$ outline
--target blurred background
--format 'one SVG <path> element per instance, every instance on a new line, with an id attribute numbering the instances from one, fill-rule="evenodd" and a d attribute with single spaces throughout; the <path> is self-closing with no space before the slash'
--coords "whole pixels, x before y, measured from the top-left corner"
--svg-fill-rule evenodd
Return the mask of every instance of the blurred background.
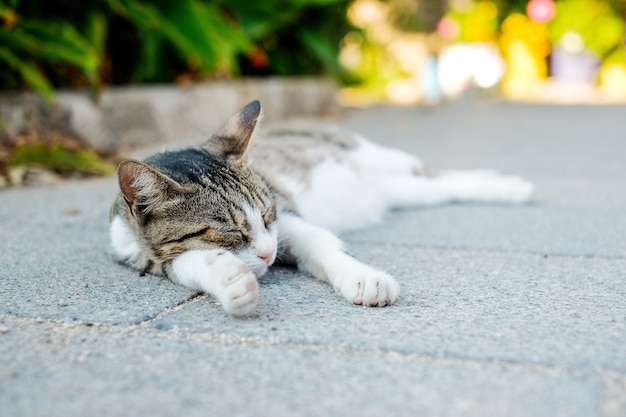
<path id="1" fill-rule="evenodd" d="M 306 104 L 326 110 L 336 105 L 335 91 L 342 105 L 361 106 L 383 103 L 398 105 L 435 104 L 469 97 L 474 98 L 549 103 L 626 103 L 626 47 L 625 32 L 626 0 L 135 0 L 0 0 L 0 186 L 35 183 L 49 176 L 113 174 L 126 145 L 159 141 L 159 137 L 201 137 L 194 133 L 176 131 L 172 128 L 190 126 L 206 135 L 210 116 L 221 123 L 241 105 L 227 88 L 220 98 L 212 89 L 208 99 L 221 103 L 208 114 L 192 101 L 193 93 L 177 101 L 172 94 L 163 99 L 143 93 L 143 100 L 123 97 L 129 89 L 112 98 L 110 86 L 166 85 L 170 86 L 233 85 L 232 81 L 269 85 L 268 91 L 290 79 L 310 79 L 331 84 L 329 100 L 311 98 L 315 88 L 294 87 L 283 100 L 281 117 L 303 110 Z M 66 94 L 63 104 L 58 90 L 81 92 L 79 97 Z M 263 98 L 258 87 L 250 87 L 253 97 Z M 279 100 L 265 98 L 265 103 L 280 107 Z M 38 94 L 14 94 L 31 90 Z"/>
<path id="2" fill-rule="evenodd" d="M 106 85 L 171 83 L 182 84 L 205 80 L 276 76 L 323 76 L 333 78 L 341 87 L 341 101 L 355 106 L 388 101 L 395 104 L 433 103 L 473 95 L 495 96 L 515 100 L 569 102 L 626 102 L 625 0 L 201 0 L 0 0 L 0 90 L 32 89 L 49 98 L 57 88 L 87 88 L 96 93 Z"/>

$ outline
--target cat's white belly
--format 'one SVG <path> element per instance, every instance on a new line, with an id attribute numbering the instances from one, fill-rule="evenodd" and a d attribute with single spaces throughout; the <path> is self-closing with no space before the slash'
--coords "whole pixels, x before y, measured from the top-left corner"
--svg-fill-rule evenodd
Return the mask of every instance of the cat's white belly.
<path id="1" fill-rule="evenodd" d="M 336 232 L 361 228 L 379 222 L 386 210 L 387 205 L 383 196 L 378 187 L 371 181 L 369 176 L 363 173 L 354 165 L 328 160 L 317 165 L 311 173 L 309 184 L 305 187 L 290 187 L 298 211 L 307 221 Z"/>
<path id="2" fill-rule="evenodd" d="M 353 138 L 359 145 L 355 148 L 335 157 L 330 157 L 314 167 L 306 185 L 301 183 L 297 184 L 292 180 L 284 183 L 292 194 L 300 214 L 308 221 L 336 232 L 359 229 L 380 222 L 384 214 L 394 203 L 387 189 L 399 177 L 412 177 L 422 169 L 422 163 L 418 158 L 401 151 L 383 147 L 355 134 Z"/>

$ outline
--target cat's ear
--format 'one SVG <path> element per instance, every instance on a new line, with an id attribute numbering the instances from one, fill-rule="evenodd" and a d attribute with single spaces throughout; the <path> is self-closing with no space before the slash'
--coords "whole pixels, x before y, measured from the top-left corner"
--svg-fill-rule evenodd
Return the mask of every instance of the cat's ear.
<path id="1" fill-rule="evenodd" d="M 215 134 L 205 142 L 204 146 L 212 153 L 226 158 L 236 163 L 241 163 L 245 161 L 246 152 L 250 144 L 254 132 L 261 115 L 261 105 L 258 100 L 254 100 L 247 105 L 238 113 L 231 117 L 227 123 Z"/>
<path id="2" fill-rule="evenodd" d="M 175 195 L 185 191 L 184 187 L 152 167 L 142 162 L 132 159 L 128 159 L 121 162 L 118 167 L 118 178 L 120 189 L 127 204 L 132 214 L 138 221 L 143 222 L 152 211 L 172 200 Z"/>

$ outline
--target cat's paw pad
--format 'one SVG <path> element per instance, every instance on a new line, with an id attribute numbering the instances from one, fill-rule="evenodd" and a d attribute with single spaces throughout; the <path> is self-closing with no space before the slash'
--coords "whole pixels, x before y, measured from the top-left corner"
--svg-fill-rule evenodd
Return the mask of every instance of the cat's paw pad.
<path id="1" fill-rule="evenodd" d="M 249 314 L 253 311 L 257 304 L 259 296 L 259 287 L 257 279 L 247 265 L 233 255 L 225 252 L 219 256 L 214 257 L 211 261 L 218 280 L 218 289 L 215 295 L 218 299 L 227 313 L 234 316 L 244 316 Z"/>
<path id="2" fill-rule="evenodd" d="M 392 277 L 383 272 L 371 269 L 367 269 L 348 276 L 341 280 L 340 284 L 337 289 L 346 299 L 354 304 L 375 307 L 381 307 L 393 304 L 397 299 L 399 292 L 399 285 Z"/>

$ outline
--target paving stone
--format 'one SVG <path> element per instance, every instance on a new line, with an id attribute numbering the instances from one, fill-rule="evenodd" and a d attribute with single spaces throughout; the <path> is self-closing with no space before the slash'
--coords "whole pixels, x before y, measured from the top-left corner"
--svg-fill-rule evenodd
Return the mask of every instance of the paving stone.
<path id="1" fill-rule="evenodd" d="M 445 362 L 424 358 L 328 349 L 322 346 L 298 347 L 268 344 L 262 341 L 218 340 L 175 332 L 153 334 L 147 331 L 78 326 L 51 326 L 47 323 L 5 323 L 10 330 L 0 336 L 0 357 L 4 363 L 0 370 L 0 400 L 5 416 L 75 416 L 98 415 L 120 416 L 221 415 L 252 416 L 259 415 L 362 416 L 469 415 L 492 416 L 565 416 L 570 417 L 594 415 L 601 406 L 606 383 L 600 374 L 574 375 L 556 370 L 538 370 L 521 367 L 502 367 L 472 362 Z"/>
<path id="2" fill-rule="evenodd" d="M 518 206 L 496 205 L 454 205 L 390 213 L 382 224 L 361 231 L 344 234 L 345 241 L 361 243 L 396 243 L 426 247 L 478 249 L 578 256 L 623 257 L 626 252 L 626 208 L 595 208 L 575 206 L 561 206 L 551 203 Z"/>
<path id="3" fill-rule="evenodd" d="M 152 323 L 156 329 L 201 332 L 224 332 L 245 337 L 261 337 L 287 343 L 300 343 L 359 349 L 377 349 L 413 354 L 512 363 L 521 362 L 580 369 L 600 368 L 626 372 L 626 289 L 623 283 L 624 260 L 558 257 L 473 251 L 441 250 L 386 246 L 359 245 L 352 248 L 358 257 L 394 275 L 401 284 L 401 297 L 394 306 L 383 308 L 371 308 L 349 305 L 327 285 L 300 273 L 287 269 L 277 269 L 262 280 L 260 306 L 255 317 L 243 320 L 226 316 L 212 298 L 198 300 L 189 306 L 161 317 Z"/>
<path id="4" fill-rule="evenodd" d="M 108 210 L 115 194 L 116 183 L 113 179 L 78 182 L 52 187 L 8 190 L 0 193 L 0 230 L 2 230 L 0 282 L 0 313 L 23 316 L 125 324 L 136 323 L 154 316 L 166 308 L 176 305 L 192 296 L 195 292 L 174 284 L 169 280 L 146 276 L 115 263 L 109 245 Z"/>

